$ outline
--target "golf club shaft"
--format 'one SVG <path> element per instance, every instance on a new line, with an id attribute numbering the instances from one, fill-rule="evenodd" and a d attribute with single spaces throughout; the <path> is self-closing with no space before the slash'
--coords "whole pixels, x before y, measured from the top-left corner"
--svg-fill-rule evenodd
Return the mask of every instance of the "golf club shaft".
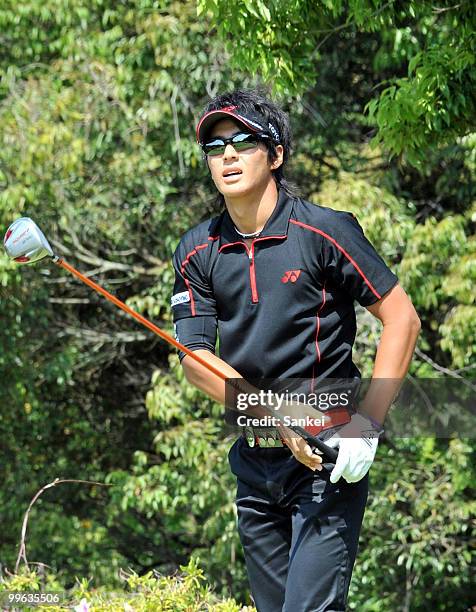
<path id="1" fill-rule="evenodd" d="M 129 307 L 123 302 L 96 283 L 84 275 L 62 259 L 59 259 L 54 262 L 68 271 L 78 278 L 83 282 L 108 299 L 121 309 L 132 317 L 181 351 L 190 356 L 223 380 L 227 381 L 227 376 L 212 365 L 176 340 L 169 334 L 158 327 L 140 314 Z"/>
<path id="2" fill-rule="evenodd" d="M 129 307 L 123 302 L 69 264 L 62 259 L 55 257 L 53 260 L 57 265 L 65 269 L 110 301 L 167 342 L 186 354 L 206 368 L 228 384 L 230 384 L 230 379 L 222 372 L 217 368 L 179 342 L 169 334 Z M 307 443 L 328 456 L 332 461 L 336 461 L 338 453 L 335 449 L 330 447 L 319 439 L 300 427 L 287 426 L 293 431 L 305 439 Z M 279 419 L 280 417 L 265 405 L 261 406 L 271 414 Z"/>

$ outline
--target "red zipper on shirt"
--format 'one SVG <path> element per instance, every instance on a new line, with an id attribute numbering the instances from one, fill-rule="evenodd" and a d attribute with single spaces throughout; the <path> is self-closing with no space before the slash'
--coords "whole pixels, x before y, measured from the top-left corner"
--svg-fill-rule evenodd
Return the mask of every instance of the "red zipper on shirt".
<path id="1" fill-rule="evenodd" d="M 254 239 L 251 244 L 251 249 L 249 249 L 245 242 L 239 241 L 222 245 L 219 250 L 220 251 L 225 247 L 239 244 L 244 246 L 248 255 L 249 263 L 250 286 L 251 286 L 252 303 L 259 303 L 259 297 L 256 282 L 256 276 L 254 256 L 254 247 L 255 243 L 259 241 L 263 241 L 269 239 L 282 239 L 286 238 L 286 234 L 281 236 L 267 236 Z"/>
<path id="2" fill-rule="evenodd" d="M 252 298 L 252 303 L 256 303 L 259 301 L 256 283 L 255 265 L 254 258 L 254 242 L 252 242 L 250 251 L 247 246 L 245 245 L 247 249 L 249 260 L 250 265 L 249 269 L 251 290 Z"/>

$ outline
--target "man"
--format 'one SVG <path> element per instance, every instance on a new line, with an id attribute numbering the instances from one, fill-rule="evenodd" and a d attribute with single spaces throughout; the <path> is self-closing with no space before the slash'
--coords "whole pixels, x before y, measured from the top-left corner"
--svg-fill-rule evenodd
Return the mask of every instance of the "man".
<path id="1" fill-rule="evenodd" d="M 173 257 L 176 276 L 172 305 L 177 338 L 231 378 L 308 380 L 310 389 L 316 389 L 329 378 L 359 379 L 360 373 L 352 361 L 352 346 L 356 334 L 355 299 L 384 324 L 376 357 L 371 386 L 353 419 L 327 442 L 340 450 L 336 464 L 327 463 L 301 438 L 282 427 L 271 437 L 261 436 L 259 430 L 237 440 L 229 452 L 230 467 L 237 478 L 238 529 L 243 546 L 252 595 L 259 612 L 344 611 L 367 495 L 367 472 L 373 460 L 385 415 L 408 369 L 420 327 L 418 316 L 398 281 L 367 240 L 353 214 L 311 204 L 293 195 L 283 171 L 290 154 L 290 132 L 287 116 L 275 104 L 254 92 L 237 91 L 217 96 L 207 106 L 197 126 L 197 136 L 214 183 L 226 208 L 221 215 L 198 225 L 184 235 Z M 187 380 L 219 402 L 225 403 L 225 384 L 189 356 L 180 355 Z M 221 356 L 214 355 L 218 329 Z"/>

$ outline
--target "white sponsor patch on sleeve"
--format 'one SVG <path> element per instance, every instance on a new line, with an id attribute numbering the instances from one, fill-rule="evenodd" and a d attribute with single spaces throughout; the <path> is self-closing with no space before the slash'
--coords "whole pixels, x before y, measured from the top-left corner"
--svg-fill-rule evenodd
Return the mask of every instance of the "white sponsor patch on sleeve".
<path id="1" fill-rule="evenodd" d="M 171 301 L 171 307 L 173 307 L 180 304 L 190 302 L 190 296 L 189 291 L 183 291 L 185 292 L 178 293 L 172 296 Z"/>

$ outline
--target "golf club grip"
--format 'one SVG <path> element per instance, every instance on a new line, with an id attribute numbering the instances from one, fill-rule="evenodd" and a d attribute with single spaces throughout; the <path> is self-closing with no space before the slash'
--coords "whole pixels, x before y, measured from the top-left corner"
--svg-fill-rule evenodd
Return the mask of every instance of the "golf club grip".
<path id="1" fill-rule="evenodd" d="M 303 428 L 298 426 L 289 427 L 304 439 L 305 439 L 309 446 L 316 448 L 324 454 L 327 458 L 333 462 L 337 462 L 338 452 L 336 449 L 332 448 L 316 437 L 311 434 Z"/>

